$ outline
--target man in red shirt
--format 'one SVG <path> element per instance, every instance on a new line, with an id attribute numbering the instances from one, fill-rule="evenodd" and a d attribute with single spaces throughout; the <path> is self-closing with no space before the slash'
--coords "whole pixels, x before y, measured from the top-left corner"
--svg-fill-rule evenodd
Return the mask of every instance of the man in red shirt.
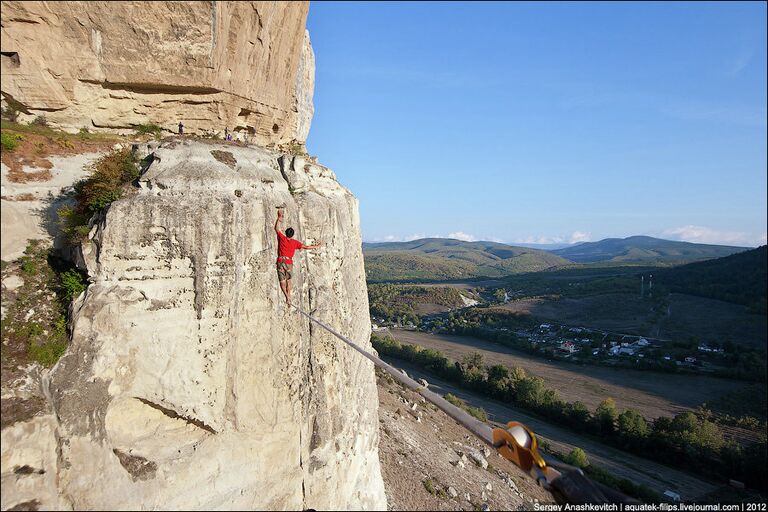
<path id="1" fill-rule="evenodd" d="M 286 303 L 290 305 L 291 285 L 291 271 L 293 263 L 292 257 L 297 249 L 315 249 L 321 246 L 322 242 L 313 245 L 305 246 L 299 241 L 292 238 L 294 233 L 293 228 L 287 228 L 284 235 L 280 230 L 280 226 L 283 216 L 283 210 L 278 208 L 278 216 L 274 228 L 278 238 L 278 256 L 276 264 L 280 286 L 286 299 Z"/>

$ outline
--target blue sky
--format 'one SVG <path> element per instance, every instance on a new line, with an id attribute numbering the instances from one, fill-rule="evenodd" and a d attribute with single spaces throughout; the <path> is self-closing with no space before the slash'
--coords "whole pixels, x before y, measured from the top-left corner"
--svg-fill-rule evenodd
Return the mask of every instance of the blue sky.
<path id="1" fill-rule="evenodd" d="M 307 23 L 316 56 L 315 114 L 307 146 L 359 198 L 363 237 L 366 241 L 410 239 L 425 236 L 535 243 L 572 242 L 641 234 L 698 242 L 749 245 L 766 244 L 767 173 L 766 148 L 766 3 L 682 3 L 473 3 L 311 2 Z"/>

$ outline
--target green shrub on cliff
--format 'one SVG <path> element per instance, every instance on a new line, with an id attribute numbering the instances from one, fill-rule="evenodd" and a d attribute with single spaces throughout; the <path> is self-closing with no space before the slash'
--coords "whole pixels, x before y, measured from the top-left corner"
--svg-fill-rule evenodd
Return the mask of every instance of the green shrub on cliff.
<path id="1" fill-rule="evenodd" d="M 128 149 L 114 151 L 102 157 L 91 166 L 91 175 L 87 178 L 76 183 L 74 188 L 77 194 L 77 200 L 79 208 L 93 214 L 101 212 L 108 205 L 121 197 L 123 185 L 136 179 L 139 175 L 139 171 Z"/>
<path id="2" fill-rule="evenodd" d="M 18 143 L 18 138 L 16 135 L 4 132 L 0 133 L 0 142 L 4 151 L 13 151 L 17 147 Z"/>
<path id="3" fill-rule="evenodd" d="M 85 279 L 82 274 L 75 269 L 70 269 L 60 274 L 61 289 L 63 294 L 66 299 L 71 300 L 79 296 L 85 289 L 87 285 L 86 284 Z"/>
<path id="4" fill-rule="evenodd" d="M 78 181 L 74 186 L 76 202 L 74 206 L 64 206 L 58 210 L 59 223 L 61 228 L 70 242 L 76 243 L 84 239 L 89 233 L 89 220 L 92 215 L 102 212 L 108 205 L 122 197 L 126 190 L 126 185 L 130 183 L 139 177 L 140 171 L 128 148 L 113 151 L 97 160 L 90 168 L 91 174 L 85 179 Z"/>
<path id="5" fill-rule="evenodd" d="M 68 309 L 72 294 L 78 290 L 82 291 L 86 285 L 82 276 L 67 263 L 59 259 L 48 244 L 39 240 L 30 240 L 23 256 L 14 262 L 7 263 L 3 269 L 3 279 L 13 275 L 21 277 L 23 282 L 15 291 L 12 299 L 3 292 L 4 307 L 7 307 L 0 330 L 3 346 L 3 368 L 7 365 L 25 365 L 33 361 L 45 367 L 50 367 L 56 363 L 65 351 L 68 343 L 67 326 Z"/>
<path id="6" fill-rule="evenodd" d="M 135 127 L 135 131 L 137 135 L 152 135 L 155 137 L 160 137 L 162 130 L 160 126 L 153 124 L 140 124 Z"/>
<path id="7" fill-rule="evenodd" d="M 60 228 L 70 243 L 76 243 L 86 238 L 89 232 L 88 222 L 90 216 L 79 212 L 71 206 L 67 205 L 59 209 L 57 212 Z"/>

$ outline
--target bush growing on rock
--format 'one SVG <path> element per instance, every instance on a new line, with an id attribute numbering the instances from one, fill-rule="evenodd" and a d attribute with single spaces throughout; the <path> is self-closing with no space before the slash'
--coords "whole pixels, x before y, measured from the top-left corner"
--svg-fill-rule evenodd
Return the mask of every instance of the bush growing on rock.
<path id="1" fill-rule="evenodd" d="M 48 127 L 48 123 L 46 117 L 44 116 L 37 116 L 32 122 L 31 124 L 37 126 L 44 127 Z"/>
<path id="2" fill-rule="evenodd" d="M 89 232 L 89 221 L 92 216 L 101 212 L 110 204 L 121 197 L 125 191 L 125 186 L 139 177 L 140 171 L 133 158 L 129 149 L 114 150 L 101 158 L 91 165 L 91 173 L 89 177 L 74 184 L 76 205 L 72 206 L 66 205 L 58 210 L 59 225 L 70 243 L 76 244 L 85 239 Z"/>
<path id="3" fill-rule="evenodd" d="M 78 212 L 72 207 L 67 205 L 60 208 L 57 212 L 60 227 L 69 242 L 73 244 L 81 241 L 85 239 L 89 232 L 88 221 L 90 216 Z"/>
<path id="4" fill-rule="evenodd" d="M 152 135 L 155 137 L 160 137 L 162 130 L 160 126 L 153 124 L 140 124 L 135 127 L 135 131 L 137 135 Z"/>
<path id="5" fill-rule="evenodd" d="M 12 151 L 17 148 L 19 138 L 14 134 L 7 133 L 3 131 L 0 135 L 0 142 L 4 151 Z"/>
<path id="6" fill-rule="evenodd" d="M 574 448 L 564 459 L 565 462 L 572 465 L 583 469 L 589 465 L 589 461 L 588 460 L 585 452 L 580 448 Z"/>
<path id="7" fill-rule="evenodd" d="M 123 185 L 136 179 L 139 175 L 139 171 L 128 149 L 124 149 L 111 152 L 98 160 L 91 167 L 91 176 L 75 184 L 79 209 L 95 214 L 100 212 L 108 205 L 121 197 Z"/>
<path id="8" fill-rule="evenodd" d="M 79 296 L 86 287 L 85 280 L 81 273 L 74 269 L 71 269 L 64 272 L 60 275 L 62 292 L 67 299 L 71 300 Z"/>
<path id="9" fill-rule="evenodd" d="M 22 358 L 15 364 L 25 364 L 29 361 L 34 361 L 45 367 L 52 367 L 65 351 L 68 343 L 67 326 L 68 307 L 71 300 L 71 293 L 78 289 L 82 290 L 85 286 L 84 280 L 77 271 L 68 268 L 66 263 L 57 259 L 48 245 L 39 240 L 30 240 L 23 256 L 15 262 L 6 265 L 3 271 L 5 277 L 16 269 L 22 273 L 24 283 L 16 291 L 15 299 L 8 304 L 8 308 L 2 323 L 3 365 L 7 364 L 10 358 Z"/>

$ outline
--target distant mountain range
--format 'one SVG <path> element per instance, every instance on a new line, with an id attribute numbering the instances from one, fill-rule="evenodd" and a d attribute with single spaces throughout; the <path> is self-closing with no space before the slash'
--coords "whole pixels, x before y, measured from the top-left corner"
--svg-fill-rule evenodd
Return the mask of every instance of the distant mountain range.
<path id="1" fill-rule="evenodd" d="M 634 236 L 623 239 L 617 238 L 606 239 L 596 242 L 586 242 L 570 247 L 550 251 L 555 254 L 573 262 L 582 263 L 610 262 L 615 263 L 646 264 L 680 264 L 722 257 L 749 250 L 751 248 L 717 245 L 701 244 L 686 242 L 665 240 L 646 236 Z"/>
<path id="2" fill-rule="evenodd" d="M 703 244 L 665 240 L 646 236 L 635 236 L 622 239 L 612 238 L 594 242 L 581 243 L 558 249 L 544 250 L 492 242 L 467 242 L 453 239 L 429 238 L 403 242 L 363 243 L 367 279 L 372 282 L 393 281 L 433 281 L 504 276 L 578 264 L 635 265 L 676 265 L 717 258 L 749 250 L 749 248 Z"/>
<path id="3" fill-rule="evenodd" d="M 518 273 L 539 271 L 572 263 L 550 252 L 492 242 L 467 242 L 451 239 L 430 238 L 405 242 L 363 243 L 367 279 L 372 282 L 387 281 L 421 281 L 463 279 L 477 277 L 497 277 Z"/>

